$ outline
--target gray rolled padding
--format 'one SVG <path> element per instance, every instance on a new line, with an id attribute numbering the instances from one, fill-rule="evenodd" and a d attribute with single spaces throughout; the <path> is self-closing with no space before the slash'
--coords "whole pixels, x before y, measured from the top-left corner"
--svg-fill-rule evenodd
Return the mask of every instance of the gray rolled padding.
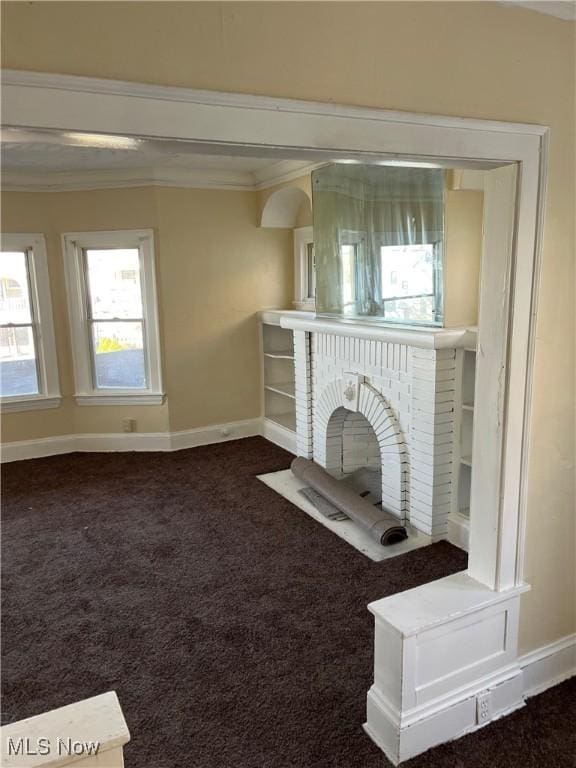
<path id="1" fill-rule="evenodd" d="M 387 545 L 399 542 L 407 538 L 406 528 L 391 514 L 377 508 L 360 496 L 351 488 L 340 482 L 313 461 L 299 457 L 290 464 L 292 471 L 296 477 L 319 493 L 330 503 L 362 527 L 375 539 L 383 545 Z"/>

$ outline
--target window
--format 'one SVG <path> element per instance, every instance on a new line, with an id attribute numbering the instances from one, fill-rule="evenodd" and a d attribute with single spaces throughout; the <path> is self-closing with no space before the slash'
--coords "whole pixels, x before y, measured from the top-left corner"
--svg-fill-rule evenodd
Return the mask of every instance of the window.
<path id="1" fill-rule="evenodd" d="M 163 401 L 152 230 L 92 233 L 75 233 L 63 235 L 74 359 L 77 402 L 82 405 L 135 403 L 144 404 L 159 404 Z"/>
<path id="2" fill-rule="evenodd" d="M 297 309 L 314 311 L 315 307 L 316 281 L 315 256 L 312 227 L 301 227 L 294 230 L 294 262 L 295 284 L 295 298 L 294 305 Z"/>
<path id="3" fill-rule="evenodd" d="M 307 283 L 307 299 L 311 301 L 315 301 L 315 263 L 314 242 L 306 242 L 306 261 Z"/>
<path id="4" fill-rule="evenodd" d="M 381 287 L 383 315 L 386 319 L 403 322 L 425 322 L 428 318 L 441 319 L 442 309 L 441 261 L 439 255 L 440 243 L 405 245 L 379 245 L 382 281 Z M 380 239 L 385 241 L 390 238 L 381 233 Z"/>
<path id="5" fill-rule="evenodd" d="M 60 404 L 58 376 L 48 271 L 44 236 L 31 234 L 7 234 L 2 236 L 2 245 L 0 255 L 0 392 L 3 411 L 12 411 L 56 407 Z"/>
<path id="6" fill-rule="evenodd" d="M 341 311 L 344 316 L 353 316 L 357 313 L 361 299 L 366 293 L 363 289 L 362 282 L 365 277 L 361 267 L 366 257 L 366 233 L 361 231 L 347 230 L 340 230 L 338 234 L 340 259 L 339 271 L 341 286 Z"/>

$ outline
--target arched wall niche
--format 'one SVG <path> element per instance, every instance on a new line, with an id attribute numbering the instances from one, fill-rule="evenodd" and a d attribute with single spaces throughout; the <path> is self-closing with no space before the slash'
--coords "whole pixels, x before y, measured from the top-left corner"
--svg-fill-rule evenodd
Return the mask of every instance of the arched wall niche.
<path id="1" fill-rule="evenodd" d="M 294 228 L 298 226 L 302 226 L 302 222 L 311 223 L 312 213 L 311 198 L 305 190 L 298 186 L 286 186 L 272 192 L 265 201 L 262 207 L 260 226 L 264 228 Z"/>

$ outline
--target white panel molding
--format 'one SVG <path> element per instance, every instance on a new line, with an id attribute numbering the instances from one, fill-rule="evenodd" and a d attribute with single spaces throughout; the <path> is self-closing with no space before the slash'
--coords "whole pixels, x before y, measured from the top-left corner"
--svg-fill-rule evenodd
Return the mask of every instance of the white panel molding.
<path id="1" fill-rule="evenodd" d="M 576 635 L 571 635 L 518 658 L 517 663 L 507 665 L 476 679 L 472 684 L 413 712 L 404 717 L 379 691 L 375 684 L 370 691 L 368 697 L 369 722 L 364 725 L 365 730 L 395 765 L 435 745 L 464 736 L 524 706 L 525 700 L 567 680 L 576 675 Z M 490 695 L 489 716 L 485 722 L 479 721 L 478 696 Z"/>
<path id="2" fill-rule="evenodd" d="M 1 448 L 1 462 L 4 463 L 26 459 L 38 458 L 75 452 L 173 451 L 264 434 L 260 418 L 256 418 L 175 432 L 133 433 L 76 434 L 2 443 Z"/>
<path id="3" fill-rule="evenodd" d="M 366 730 L 395 766 L 438 744 L 454 739 L 524 705 L 522 673 L 517 656 L 517 644 L 520 595 L 528 589 L 525 584 L 503 592 L 495 592 L 462 572 L 368 605 L 375 618 L 375 662 L 374 683 L 368 693 Z"/>

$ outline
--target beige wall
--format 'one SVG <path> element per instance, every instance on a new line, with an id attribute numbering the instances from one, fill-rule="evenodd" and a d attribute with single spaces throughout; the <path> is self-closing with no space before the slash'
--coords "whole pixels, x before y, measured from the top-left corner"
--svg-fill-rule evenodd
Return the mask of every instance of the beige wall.
<path id="1" fill-rule="evenodd" d="M 447 189 L 445 195 L 444 288 L 444 323 L 446 327 L 471 326 L 477 325 L 478 317 L 479 282 L 482 251 L 483 193 L 478 191 L 451 190 Z"/>
<path id="2" fill-rule="evenodd" d="M 550 169 L 540 299 L 538 314 L 528 498 L 529 515 L 526 548 L 526 578 L 534 587 L 522 602 L 521 650 L 529 650 L 575 630 L 574 552 L 574 142 L 574 24 L 533 12 L 487 2 L 479 3 L 191 3 L 3 3 L 3 62 L 7 67 L 155 83 L 501 120 L 534 122 L 551 126 Z"/>
<path id="3" fill-rule="evenodd" d="M 164 353 L 171 429 L 178 430 L 258 416 L 260 407 L 258 326 L 255 314 L 259 309 L 290 306 L 293 294 L 293 254 L 291 230 L 257 229 L 260 211 L 256 193 L 162 188 L 157 193 L 161 256 L 161 278 L 164 315 Z"/>
<path id="4" fill-rule="evenodd" d="M 60 409 L 7 414 L 2 419 L 2 441 L 23 440 L 62 434 L 121 432 L 121 419 L 129 417 L 137 419 L 137 432 L 173 431 L 259 416 L 259 362 L 258 329 L 255 314 L 259 309 L 289 305 L 292 297 L 292 233 L 288 230 L 258 230 L 259 207 L 257 193 L 161 188 L 146 188 L 67 193 L 7 193 L 3 195 L 2 228 L 4 232 L 40 232 L 46 235 L 54 312 L 58 360 L 63 403 Z M 63 232 L 154 227 L 156 234 L 156 249 L 164 379 L 167 402 L 164 406 L 76 407 L 73 397 L 74 387 L 60 237 Z"/>

